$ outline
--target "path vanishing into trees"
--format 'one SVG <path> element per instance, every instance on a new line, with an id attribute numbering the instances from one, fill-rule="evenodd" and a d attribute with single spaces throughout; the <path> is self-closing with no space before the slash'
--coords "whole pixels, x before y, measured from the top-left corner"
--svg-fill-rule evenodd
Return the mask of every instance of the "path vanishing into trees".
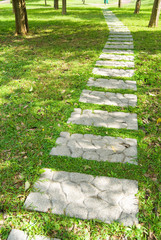
<path id="1" fill-rule="evenodd" d="M 61 214 L 82 219 L 96 219 L 108 223 L 115 221 L 122 223 L 126 226 L 137 224 L 138 202 L 136 195 L 138 192 L 138 182 L 134 180 L 122 179 L 100 176 L 95 176 L 74 172 L 56 171 L 46 168 L 38 180 L 34 185 L 34 191 L 30 193 L 26 200 L 24 205 L 26 209 L 34 211 L 45 212 L 51 211 L 54 214 Z M 87 86 L 99 87 L 108 91 L 107 92 L 83 89 L 79 101 L 85 103 L 90 103 L 94 105 L 107 105 L 123 107 L 135 107 L 137 103 L 137 98 L 135 94 L 122 94 L 118 92 L 119 89 L 129 89 L 135 91 L 137 90 L 136 82 L 131 79 L 134 74 L 134 52 L 133 39 L 131 34 L 127 27 L 109 10 L 104 10 L 104 15 L 110 31 L 108 39 L 93 71 L 94 77 L 89 79 Z M 66 156 L 76 158 L 80 157 L 90 161 L 95 160 L 100 162 L 103 161 L 126 163 L 137 164 L 137 140 L 129 138 L 122 139 L 119 135 L 116 137 L 88 134 L 80 134 L 79 132 L 71 135 L 69 132 L 61 132 L 59 137 L 56 142 L 56 146 L 53 147 L 50 154 L 54 156 Z M 132 130 L 138 131 L 137 115 L 135 113 L 113 112 L 98 110 L 93 111 L 88 109 L 84 110 L 80 108 L 76 108 L 67 122 L 80 125 Z M 8 239 L 17 239 L 22 233 L 23 239 L 27 239 L 27 235 L 20 231 L 16 230 L 12 230 Z M 113 89 L 117 91 L 112 93 L 107 89 Z"/>

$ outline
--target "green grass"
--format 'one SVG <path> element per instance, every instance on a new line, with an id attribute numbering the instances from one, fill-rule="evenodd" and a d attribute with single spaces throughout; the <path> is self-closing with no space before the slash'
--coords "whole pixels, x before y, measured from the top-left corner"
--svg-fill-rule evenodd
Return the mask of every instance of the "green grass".
<path id="1" fill-rule="evenodd" d="M 0 231 L 2 240 L 7 239 L 8 234 L 12 228 L 26 230 L 30 235 L 37 234 L 55 237 L 62 239 L 106 239 L 107 235 L 113 236 L 113 239 L 120 239 L 126 236 L 130 239 L 159 239 L 160 230 L 159 215 L 159 183 L 160 161 L 161 157 L 160 146 L 161 140 L 160 135 L 161 124 L 157 122 L 161 112 L 160 88 L 161 80 L 161 26 L 155 29 L 151 29 L 147 27 L 151 12 L 152 2 L 147 0 L 142 1 L 140 15 L 134 15 L 134 1 L 120 9 L 111 4 L 111 9 L 118 17 L 131 31 L 134 39 L 135 53 L 135 75 L 133 79 L 137 81 L 138 107 L 121 108 L 79 103 L 79 98 L 83 89 L 93 89 L 86 86 L 88 78 L 92 76 L 92 71 L 108 37 L 108 30 L 101 9 L 90 4 L 102 4 L 102 1 L 87 1 L 84 6 L 81 1 L 69 1 L 67 15 L 61 16 L 61 9 L 56 11 L 52 7 L 54 1 L 47 1 L 49 8 L 44 8 L 44 1 L 27 1 L 27 3 L 30 34 L 25 37 L 18 37 L 14 36 L 15 25 L 11 5 L 0 5 L 0 75 L 1 91 L 0 100 L 1 166 L 1 190 L 0 207 L 1 211 L 0 222 L 2 226 Z M 139 180 L 139 225 L 131 227 L 125 227 L 117 223 L 113 223 L 109 225 L 96 221 L 87 221 L 44 213 L 26 211 L 23 207 L 24 201 L 32 189 L 32 185 L 40 175 L 40 170 L 45 167 L 55 170 L 74 171 L 88 174 Z M 139 166 L 134 166 L 127 164 L 98 162 L 64 157 L 49 156 L 49 153 L 61 131 L 67 131 L 71 133 L 90 133 L 94 134 L 136 138 L 138 140 Z M 67 124 L 67 120 L 75 107 L 113 111 L 133 112 L 138 113 L 139 131 L 100 128 Z M 25 181 L 30 183 L 31 187 L 25 192 Z M 134 91 L 122 91 L 122 93 L 134 93 Z"/>

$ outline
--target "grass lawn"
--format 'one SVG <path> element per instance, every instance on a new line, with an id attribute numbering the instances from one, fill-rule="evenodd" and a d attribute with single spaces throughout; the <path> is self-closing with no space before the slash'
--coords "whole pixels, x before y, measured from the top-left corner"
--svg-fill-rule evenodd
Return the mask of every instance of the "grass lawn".
<path id="1" fill-rule="evenodd" d="M 111 1 L 109 7 L 116 15 L 130 30 L 134 38 L 135 54 L 135 73 L 133 80 L 137 80 L 137 88 L 138 104 L 136 108 L 123 108 L 79 103 L 79 98 L 83 89 L 93 89 L 86 86 L 88 80 L 103 48 L 108 37 L 108 28 L 99 5 L 103 6 L 103 1 L 88 0 L 84 6 L 81 1 L 69 0 L 67 4 L 67 15 L 62 17 L 61 10 L 53 10 L 53 1 L 47 0 L 48 6 L 44 7 L 44 0 L 26 0 L 30 32 L 26 37 L 14 37 L 15 24 L 11 6 L 6 4 L 0 5 L 0 80 L 1 87 L 0 96 L 0 135 L 1 182 L 0 187 L 1 196 L 0 201 L 0 232 L 2 240 L 7 239 L 9 233 L 12 228 L 27 231 L 29 235 L 36 234 L 66 239 L 82 239 L 89 240 L 106 239 L 107 235 L 111 236 L 115 239 L 121 239 L 125 236 L 129 239 L 160 239 L 160 226 L 159 220 L 160 194 L 159 181 L 161 150 L 161 94 L 160 90 L 161 80 L 161 20 L 157 29 L 147 27 L 151 14 L 152 4 L 150 0 L 142 0 L 141 12 L 137 15 L 133 14 L 135 4 L 133 0 L 122 8 L 118 10 L 115 0 Z M 88 221 L 45 213 L 26 211 L 23 207 L 24 201 L 32 189 L 32 185 L 39 177 L 42 168 L 51 168 L 55 170 L 77 172 L 89 174 L 96 176 L 105 176 L 138 180 L 139 184 L 139 225 L 131 227 L 125 227 L 115 222 L 108 225 L 95 220 Z M 138 159 L 139 165 L 89 161 L 78 158 L 74 158 L 54 156 L 49 156 L 50 151 L 62 131 L 67 131 L 71 133 L 87 133 L 91 134 L 136 138 L 138 142 Z M 86 109 L 98 109 L 110 111 L 116 111 L 133 112 L 138 114 L 139 130 L 111 129 L 82 126 L 67 124 L 67 120 L 75 107 Z M 136 93 L 129 90 L 117 90 L 122 93 Z M 31 184 L 29 188 L 25 190 L 25 186 Z"/>

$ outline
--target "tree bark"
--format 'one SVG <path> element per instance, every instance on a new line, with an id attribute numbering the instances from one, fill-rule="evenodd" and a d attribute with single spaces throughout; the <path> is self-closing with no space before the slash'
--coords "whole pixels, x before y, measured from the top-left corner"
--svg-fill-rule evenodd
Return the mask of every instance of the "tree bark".
<path id="1" fill-rule="evenodd" d="M 134 13 L 137 14 L 139 13 L 141 4 L 141 0 L 137 0 L 136 3 L 135 9 Z"/>
<path id="2" fill-rule="evenodd" d="M 122 0 L 118 0 L 118 7 L 121 8 L 122 6 Z"/>
<path id="3" fill-rule="evenodd" d="M 161 0 L 154 0 L 153 8 L 152 11 L 151 16 L 148 27 L 157 27 L 158 25 L 159 18 L 161 6 Z"/>
<path id="4" fill-rule="evenodd" d="M 13 0 L 13 5 L 15 16 L 16 30 L 16 34 L 19 35 L 25 35 L 29 32 L 28 21 L 26 7 L 25 0 Z"/>
<path id="5" fill-rule="evenodd" d="M 58 0 L 54 0 L 54 9 L 57 9 L 55 10 L 59 9 L 59 5 Z"/>
<path id="6" fill-rule="evenodd" d="M 65 15 L 66 13 L 66 0 L 62 0 L 62 15 Z"/>

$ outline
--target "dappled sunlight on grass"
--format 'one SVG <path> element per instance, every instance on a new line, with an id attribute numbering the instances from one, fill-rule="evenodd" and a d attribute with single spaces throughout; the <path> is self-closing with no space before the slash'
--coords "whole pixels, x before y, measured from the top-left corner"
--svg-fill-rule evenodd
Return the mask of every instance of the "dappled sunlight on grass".
<path id="1" fill-rule="evenodd" d="M 120 9 L 112 7 L 113 11 L 124 24 L 129 28 L 133 35 L 135 50 L 135 74 L 134 78 L 137 82 L 137 92 L 130 90 L 119 90 L 117 92 L 137 94 L 138 98 L 138 106 L 134 108 L 130 107 L 98 106 L 78 102 L 83 89 L 93 89 L 86 86 L 89 77 L 93 76 L 92 71 L 108 37 L 108 29 L 101 10 L 91 4 L 102 4 L 102 1 L 86 1 L 87 5 L 83 5 L 81 0 L 78 2 L 70 1 L 66 16 L 61 16 L 61 9 L 57 11 L 53 9 L 53 1 L 49 0 L 47 2 L 50 8 L 45 8 L 44 1 L 27 1 L 27 3 L 30 33 L 25 37 L 18 37 L 14 36 L 15 27 L 14 16 L 10 5 L 0 6 L 0 77 L 1 91 L 0 95 L 1 139 L 1 162 L 2 184 L 1 188 L 2 194 L 0 206 L 2 211 L 7 215 L 2 232 L 2 239 L 6 239 L 11 228 L 29 229 L 30 234 L 39 234 L 57 237 L 61 239 L 79 239 L 87 233 L 87 239 L 105 239 L 107 235 L 122 238 L 126 236 L 130 239 L 148 237 L 149 233 L 159 236 L 158 200 L 160 153 L 160 123 L 156 122 L 160 115 L 160 111 L 161 47 L 161 26 L 155 29 L 151 29 L 147 27 L 150 16 L 152 4 L 149 0 L 144 1 L 147 5 L 142 4 L 140 15 L 133 14 L 134 8 L 134 3 Z M 78 172 L 101 176 L 134 179 L 139 181 L 140 211 L 139 215 L 140 225 L 130 228 L 114 223 L 109 225 L 95 221 L 85 221 L 77 219 L 54 215 L 50 213 L 40 213 L 28 212 L 23 208 L 23 204 L 33 185 L 40 175 L 40 170 L 46 167 L 54 170 Z M 113 137 L 134 138 L 138 140 L 138 166 L 126 164 L 91 161 L 67 157 L 49 156 L 50 151 L 62 131 L 67 131 L 71 133 L 94 134 L 104 136 L 108 135 Z M 75 108 L 92 109 L 111 111 L 134 112 L 138 114 L 139 130 L 137 131 L 122 129 L 108 129 L 103 127 L 79 126 L 66 123 Z M 31 187 L 25 192 L 25 181 L 30 183 Z M 108 91 L 98 87 L 97 91 Z M 108 92 L 114 92 L 110 88 Z"/>

